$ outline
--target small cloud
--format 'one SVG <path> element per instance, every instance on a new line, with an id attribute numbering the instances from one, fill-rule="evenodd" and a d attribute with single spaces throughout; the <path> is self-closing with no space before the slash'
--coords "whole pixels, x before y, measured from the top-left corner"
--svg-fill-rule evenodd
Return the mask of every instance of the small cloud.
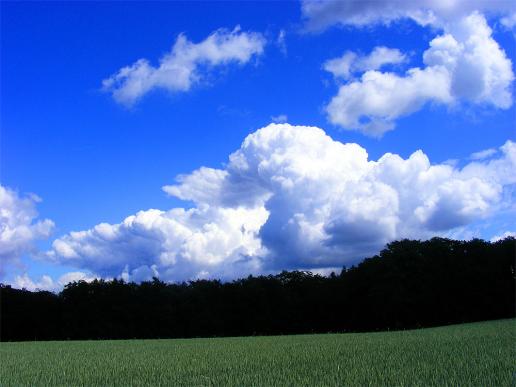
<path id="1" fill-rule="evenodd" d="M 498 152 L 498 150 L 494 148 L 490 148 L 477 152 L 473 153 L 468 157 L 472 160 L 482 160 L 490 157 L 494 155 Z"/>
<path id="2" fill-rule="evenodd" d="M 516 12 L 513 13 L 500 19 L 501 24 L 506 28 L 510 30 L 511 29 L 513 29 L 516 25 Z"/>
<path id="3" fill-rule="evenodd" d="M 82 281 L 91 282 L 98 277 L 90 275 L 86 273 L 78 271 L 74 272 L 69 272 L 61 275 L 57 281 L 53 279 L 48 275 L 42 275 L 39 280 L 30 278 L 30 276 L 26 273 L 16 276 L 12 285 L 16 288 L 32 291 L 40 290 L 41 291 L 49 291 L 54 292 L 59 291 L 66 285 L 72 282 Z"/>
<path id="4" fill-rule="evenodd" d="M 90 275 L 84 272 L 76 271 L 74 272 L 69 272 L 64 274 L 59 278 L 58 283 L 59 286 L 62 287 L 72 282 L 76 282 L 81 281 L 91 282 L 97 278 L 97 276 Z"/>
<path id="5" fill-rule="evenodd" d="M 285 39 L 286 33 L 284 29 L 282 29 L 278 34 L 277 41 L 276 39 L 276 43 L 283 55 L 287 56 L 287 49 Z"/>
<path id="6" fill-rule="evenodd" d="M 194 85 L 202 81 L 207 73 L 215 67 L 226 65 L 231 63 L 244 64 L 263 53 L 266 41 L 262 34 L 254 32 L 242 32 L 238 26 L 232 31 L 221 29 L 215 31 L 204 40 L 198 43 L 193 43 L 183 34 L 179 35 L 170 52 L 163 56 L 159 62 L 159 66 L 155 67 L 146 59 L 140 59 L 131 65 L 123 67 L 116 73 L 101 82 L 103 90 L 111 93 L 116 102 L 127 106 L 131 106 L 147 93 L 154 89 L 163 89 L 174 92 L 186 92 Z"/>
<path id="7" fill-rule="evenodd" d="M 377 70 L 389 64 L 400 64 L 406 62 L 407 58 L 402 52 L 397 49 L 394 49 L 381 46 L 375 48 L 369 55 L 361 56 L 354 52 L 350 51 L 345 52 L 342 57 L 331 59 L 324 63 L 323 68 L 327 71 L 332 73 L 335 78 L 349 79 L 353 73 L 359 72 L 363 72 L 371 70 Z"/>
<path id="8" fill-rule="evenodd" d="M 288 116 L 285 114 L 281 114 L 276 116 L 271 116 L 271 118 L 272 122 L 277 123 L 284 123 L 288 121 Z"/>
<path id="9" fill-rule="evenodd" d="M 493 236 L 490 241 L 492 242 L 496 242 L 500 240 L 502 240 L 509 237 L 513 237 L 516 238 L 516 232 L 508 231 L 507 231 L 502 234 Z"/>

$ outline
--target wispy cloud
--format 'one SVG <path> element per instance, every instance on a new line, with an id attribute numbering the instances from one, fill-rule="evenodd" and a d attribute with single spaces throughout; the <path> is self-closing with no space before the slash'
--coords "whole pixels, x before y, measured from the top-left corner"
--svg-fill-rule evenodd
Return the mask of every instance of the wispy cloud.
<path id="1" fill-rule="evenodd" d="M 490 157 L 494 155 L 498 152 L 498 150 L 494 148 L 490 148 L 478 152 L 472 153 L 469 158 L 472 160 L 482 160 Z"/>
<path id="2" fill-rule="evenodd" d="M 263 54 L 266 41 L 262 34 L 254 32 L 242 32 L 238 26 L 232 31 L 221 29 L 214 32 L 204 40 L 198 43 L 191 42 L 184 34 L 179 35 L 170 52 L 160 59 L 159 66 L 155 67 L 146 59 L 140 59 L 133 64 L 122 68 L 117 73 L 102 81 L 103 90 L 111 93 L 114 99 L 119 103 L 130 106 L 153 89 L 162 89 L 174 92 L 184 92 L 190 90 L 192 86 L 202 81 L 206 73 L 210 72 L 214 68 L 232 63 L 243 64 L 249 62 L 253 57 Z"/>
<path id="3" fill-rule="evenodd" d="M 371 70 L 377 70 L 386 65 L 393 64 L 399 64 L 407 61 L 407 57 L 397 49 L 394 49 L 381 46 L 375 48 L 369 55 L 360 55 L 354 52 L 350 51 L 345 52 L 342 57 L 331 59 L 324 63 L 323 67 L 326 71 L 330 72 L 337 78 L 349 79 L 353 74 L 358 72 L 360 73 Z"/>
<path id="4" fill-rule="evenodd" d="M 286 35 L 286 31 L 283 29 L 281 29 L 278 34 L 278 36 L 276 40 L 276 43 L 283 55 L 287 55 Z"/>
<path id="5" fill-rule="evenodd" d="M 276 116 L 271 116 L 271 120 L 275 123 L 284 123 L 288 121 L 288 116 L 285 114 L 281 114 Z"/>
<path id="6" fill-rule="evenodd" d="M 420 0 L 405 1 L 393 0 L 377 0 L 373 1 L 363 0 L 302 0 L 301 5 L 301 12 L 306 24 L 306 28 L 310 31 L 321 31 L 333 25 L 363 27 L 378 24 L 389 24 L 401 19 L 411 19 L 420 25 L 431 25 L 440 27 L 451 20 L 455 20 L 476 11 L 503 14 L 510 19 L 511 13 L 516 11 L 516 5 L 511 1 L 484 0 L 450 1 Z"/>

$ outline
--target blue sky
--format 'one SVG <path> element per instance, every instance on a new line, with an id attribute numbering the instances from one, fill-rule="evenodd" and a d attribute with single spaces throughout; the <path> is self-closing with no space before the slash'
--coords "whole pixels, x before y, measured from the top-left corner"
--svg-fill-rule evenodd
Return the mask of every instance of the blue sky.
<path id="1" fill-rule="evenodd" d="M 323 18 L 306 3 L 289 2 L 135 3 L 31 3 L 1 2 L 1 183 L 17 201 L 33 192 L 43 200 L 26 204 L 37 212 L 25 227 L 49 218 L 55 226 L 23 241 L 3 241 L 10 257 L 3 260 L 3 281 L 19 285 L 50 284 L 39 279 L 47 274 L 53 288 L 59 276 L 69 272 L 90 276 L 140 278 L 134 270 L 148 273 L 155 269 L 166 280 L 207 276 L 234 277 L 245 273 L 297 268 L 332 269 L 374 252 L 386 241 L 400 237 L 428 237 L 432 234 L 465 237 L 478 236 L 488 239 L 516 229 L 513 219 L 513 176 L 491 178 L 508 164 L 494 164 L 495 172 L 470 172 L 459 179 L 485 178 L 496 185 L 465 193 L 457 218 L 434 221 L 447 227 L 421 229 L 414 234 L 386 227 L 381 239 L 362 231 L 371 219 L 355 208 L 334 210 L 322 227 L 327 235 L 308 249 L 312 258 L 303 256 L 291 245 L 304 238 L 281 235 L 288 223 L 300 215 L 312 219 L 307 207 L 290 208 L 285 196 L 271 189 L 272 198 L 259 203 L 270 215 L 247 236 L 262 246 L 227 245 L 214 260 L 202 264 L 183 250 L 168 249 L 167 229 L 154 230 L 163 238 L 160 247 L 128 243 L 135 256 L 117 255 L 102 240 L 103 264 L 87 253 L 98 242 L 66 240 L 76 247 L 75 258 L 63 257 L 51 243 L 73 231 L 87 230 L 103 222 L 113 225 L 141 210 L 183 208 L 241 208 L 243 202 L 218 204 L 185 192 L 204 188 L 205 181 L 194 182 L 202 188 L 183 187 L 180 195 L 168 196 L 161 187 L 174 184 L 176 177 L 204 166 L 226 171 L 229 155 L 241 148 L 244 138 L 282 116 L 291 125 L 321 127 L 334 142 L 357 143 L 368 152 L 369 160 L 377 160 L 386 153 L 398 154 L 404 160 L 420 148 L 433 165 L 452 162 L 457 170 L 472 162 L 472 153 L 497 148 L 516 137 L 512 82 L 516 52 L 513 11 L 509 2 L 499 2 L 496 7 L 479 2 L 446 12 L 421 0 L 420 10 L 433 12 L 437 21 L 425 22 L 412 16 L 413 8 L 391 16 L 379 7 L 377 11 L 344 8 L 332 21 Z M 373 108 L 360 105 L 362 98 L 346 87 L 354 82 L 359 89 L 365 84 L 360 78 L 368 71 L 405 78 L 408 69 L 430 67 L 423 57 L 434 38 L 448 34 L 466 47 L 457 61 L 467 67 L 468 35 L 461 42 L 456 27 L 473 14 L 485 21 L 490 31 L 475 49 L 482 49 L 495 41 L 495 60 L 469 66 L 501 87 L 497 89 L 474 85 L 480 74 L 457 69 L 443 75 L 452 79 L 452 96 L 431 91 L 420 92 L 417 84 L 412 96 L 399 95 L 401 87 L 385 100 L 400 98 L 393 106 L 408 106 L 400 115 L 387 118 Z M 186 89 L 154 87 L 130 104 L 119 103 L 101 82 L 144 57 L 155 68 L 181 35 L 196 45 L 217 32 L 227 38 L 254 36 L 260 49 L 242 60 L 232 58 L 213 65 L 200 62 L 194 73 L 197 77 Z M 366 58 L 377 47 L 396 49 L 404 59 L 375 68 L 365 68 L 344 80 L 324 69 L 324 64 L 351 51 L 359 58 Z M 364 118 L 395 127 L 380 136 L 349 123 L 361 108 Z M 327 108 L 341 89 L 345 101 L 356 100 L 350 109 L 335 101 L 337 111 L 347 111 L 344 121 L 333 118 Z M 347 226 L 337 231 L 368 242 L 356 245 L 348 237 L 328 249 L 328 243 L 342 239 L 330 232 L 343 221 Z M 491 159 L 509 162 L 513 153 L 489 154 Z M 418 208 L 445 202 L 441 197 L 431 196 Z M 244 223 L 262 216 L 252 211 L 239 216 Z M 203 214 L 203 224 L 218 224 L 218 216 Z M 455 212 L 455 198 L 436 213 Z M 468 99 L 466 92 L 478 90 L 478 98 Z M 510 102 L 497 100 L 502 88 Z M 277 128 L 266 136 L 279 136 L 284 129 Z M 286 149 L 296 149 L 297 143 L 280 144 Z M 276 257 L 291 251 L 293 256 L 283 260 Z M 231 269 L 241 261 L 248 262 L 238 270 Z M 405 222 L 404 215 L 396 214 L 398 224 Z M 479 160 L 486 169 L 490 159 Z M 219 240 L 215 249 L 223 249 Z M 104 264 L 111 259 L 118 264 Z M 191 247 L 197 238 L 186 243 Z"/>

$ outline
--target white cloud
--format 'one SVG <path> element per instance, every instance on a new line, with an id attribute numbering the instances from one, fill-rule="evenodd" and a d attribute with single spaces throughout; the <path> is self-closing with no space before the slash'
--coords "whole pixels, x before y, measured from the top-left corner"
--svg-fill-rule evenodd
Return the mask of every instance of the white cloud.
<path id="1" fill-rule="evenodd" d="M 491 238 L 491 242 L 496 242 L 500 240 L 510 237 L 516 238 L 516 232 L 506 231 L 500 235 L 496 235 Z"/>
<path id="2" fill-rule="evenodd" d="M 221 208 L 201 205 L 196 208 L 186 210 L 178 208 L 169 211 L 149 210 L 139 212 L 116 225 L 100 224 L 87 231 L 73 232 L 55 241 L 50 257 L 69 264 L 87 268 L 104 276 L 118 277 L 122 274 L 125 279 L 149 279 L 155 276 L 177 279 L 191 278 L 206 270 L 223 275 L 222 268 L 238 271 L 240 266 L 242 272 L 255 270 L 254 257 L 261 252 L 262 246 L 256 234 L 267 217 L 267 212 L 262 208 L 251 209 L 241 208 Z"/>
<path id="3" fill-rule="evenodd" d="M 58 281 L 57 281 L 59 286 L 64 286 L 72 282 L 84 281 L 89 282 L 90 282 L 97 278 L 97 276 L 93 276 L 84 272 L 76 271 L 74 272 L 69 272 L 64 274 L 59 277 Z"/>
<path id="4" fill-rule="evenodd" d="M 49 237 L 55 224 L 50 219 L 36 220 L 38 214 L 36 210 L 36 204 L 42 200 L 35 195 L 31 194 L 22 197 L 16 192 L 6 187 L 0 185 L 0 278 L 1 278 L 6 265 L 16 263 L 23 254 L 31 252 L 33 248 L 33 243 L 39 239 L 45 239 Z"/>
<path id="5" fill-rule="evenodd" d="M 410 1 L 388 0 L 304 0 L 301 7 L 302 15 L 306 22 L 306 29 L 313 31 L 320 31 L 333 25 L 362 27 L 377 24 L 389 24 L 400 19 L 411 19 L 421 25 L 433 25 L 440 26 L 450 20 L 456 19 L 475 11 L 499 14 L 507 14 L 516 9 L 514 2 L 507 0 L 414 0 Z"/>
<path id="6" fill-rule="evenodd" d="M 32 280 L 27 273 L 16 276 L 12 284 L 14 288 L 25 289 L 31 291 L 39 290 L 44 291 L 59 291 L 66 285 L 72 282 L 81 281 L 91 282 L 97 277 L 89 275 L 86 273 L 76 271 L 78 272 L 71 272 L 63 274 L 57 281 L 53 280 L 49 275 L 42 275 L 39 280 Z"/>
<path id="7" fill-rule="evenodd" d="M 51 277 L 47 275 L 43 275 L 39 280 L 34 281 L 26 273 L 21 276 L 16 276 L 14 280 L 13 287 L 17 288 L 24 289 L 31 291 L 39 290 L 54 291 L 56 287 Z"/>
<path id="8" fill-rule="evenodd" d="M 244 64 L 248 62 L 254 57 L 263 53 L 265 40 L 261 34 L 253 32 L 241 32 L 239 26 L 232 31 L 221 29 L 215 31 L 204 40 L 198 43 L 193 43 L 183 34 L 179 35 L 170 52 L 161 58 L 158 67 L 152 66 L 147 59 L 140 59 L 133 64 L 122 68 L 115 74 L 103 81 L 103 89 L 112 93 L 113 98 L 119 103 L 130 106 L 151 90 L 159 88 L 174 92 L 181 91 L 188 91 L 193 85 L 202 81 L 206 72 L 215 67 L 232 63 Z"/>
<path id="9" fill-rule="evenodd" d="M 330 72 L 337 78 L 349 79 L 355 72 L 362 72 L 370 70 L 377 70 L 388 64 L 399 64 L 404 62 L 407 60 L 406 56 L 397 49 L 393 49 L 381 46 L 375 48 L 369 55 L 361 56 L 351 51 L 345 52 L 343 56 L 329 60 L 324 63 L 323 67 L 326 71 Z"/>
<path id="10" fill-rule="evenodd" d="M 394 128 L 396 119 L 410 114 L 420 109 L 426 104 L 431 103 L 452 106 L 462 102 L 506 109 L 512 105 L 511 87 L 514 77 L 511 62 L 492 36 L 492 32 L 483 15 L 475 12 L 470 15 L 445 25 L 443 34 L 436 37 L 430 42 L 430 46 L 423 54 L 424 68 L 410 68 L 403 76 L 392 72 L 366 71 L 359 79 L 340 86 L 338 93 L 325 108 L 331 123 L 350 130 L 357 130 L 369 135 L 378 137 Z M 349 72 L 344 65 L 339 68 L 343 76 Z"/>
<path id="11" fill-rule="evenodd" d="M 432 164 L 422 151 L 415 151 L 407 160 L 389 152 L 376 161 L 369 160 L 365 149 L 356 144 L 345 144 L 335 141 L 318 128 L 280 124 L 272 124 L 249 135 L 238 150 L 231 155 L 225 169 L 203 168 L 178 178 L 177 184 L 163 187 L 166 192 L 181 199 L 193 202 L 195 207 L 189 209 L 177 208 L 167 211 L 153 210 L 141 211 L 118 224 L 100 224 L 89 230 L 70 233 L 56 240 L 48 256 L 56 261 L 87 269 L 103 276 L 121 276 L 127 279 L 149 278 L 155 274 L 166 281 L 200 277 L 219 277 L 224 278 L 296 268 L 324 269 L 338 267 L 377 252 L 387 242 L 401 238 L 425 238 L 452 230 L 489 217 L 505 204 L 507 191 L 516 184 L 516 144 L 509 141 L 500 148 L 499 157 L 486 162 L 480 161 L 473 162 L 460 169 L 444 164 Z"/>
<path id="12" fill-rule="evenodd" d="M 448 72 L 440 67 L 428 67 L 422 70 L 418 68 L 410 69 L 405 76 L 399 76 L 393 73 L 383 73 L 376 71 L 367 71 L 360 80 L 351 82 L 340 87 L 338 93 L 326 107 L 328 118 L 332 123 L 351 130 L 357 130 L 374 137 L 379 137 L 395 127 L 394 121 L 401 116 L 405 116 L 418 110 L 426 103 L 430 101 L 445 103 L 452 103 L 453 99 L 449 92 L 450 85 Z"/>

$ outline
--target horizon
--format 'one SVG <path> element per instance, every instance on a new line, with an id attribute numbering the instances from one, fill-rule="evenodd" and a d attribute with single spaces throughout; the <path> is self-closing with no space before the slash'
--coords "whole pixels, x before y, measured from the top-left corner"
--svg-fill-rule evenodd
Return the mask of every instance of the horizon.
<path id="1" fill-rule="evenodd" d="M 19 288 L 59 291 L 68 281 L 117 278 L 138 282 L 156 277 L 165 282 L 198 279 L 230 279 L 295 270 L 330 272 L 378 253 L 388 242 L 407 238 L 424 240 L 436 237 L 493 241 L 516 234 L 516 143 L 513 64 L 516 58 L 516 8 L 511 1 L 457 2 L 450 7 L 419 1 L 394 8 L 388 0 L 364 8 L 361 3 L 304 1 L 284 3 L 51 3 L 1 2 L 1 23 L 0 282 Z"/>

